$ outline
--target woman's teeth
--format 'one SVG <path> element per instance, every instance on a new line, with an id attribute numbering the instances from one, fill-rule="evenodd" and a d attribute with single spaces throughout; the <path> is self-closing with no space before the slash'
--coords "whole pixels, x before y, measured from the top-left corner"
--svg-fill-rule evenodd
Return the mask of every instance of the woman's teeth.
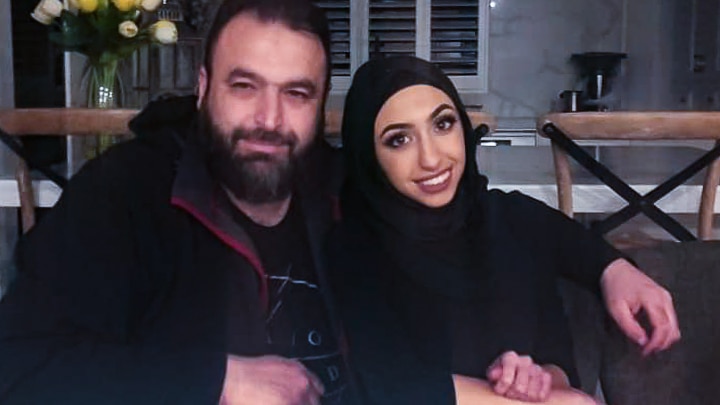
<path id="1" fill-rule="evenodd" d="M 450 175 L 450 171 L 448 170 L 435 177 L 421 182 L 421 184 L 425 185 L 430 186 L 438 185 L 444 182 L 448 179 Z"/>

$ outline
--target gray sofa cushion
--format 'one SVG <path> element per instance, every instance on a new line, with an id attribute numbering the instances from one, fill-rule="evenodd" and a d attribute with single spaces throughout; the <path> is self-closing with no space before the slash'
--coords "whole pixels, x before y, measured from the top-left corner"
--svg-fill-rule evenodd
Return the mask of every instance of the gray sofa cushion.
<path id="1" fill-rule="evenodd" d="M 668 351 L 643 359 L 638 347 L 624 337 L 614 325 L 609 326 L 602 357 L 601 380 L 606 399 L 611 404 L 680 404 L 687 405 L 720 403 L 717 394 L 720 383 L 720 241 L 682 243 L 664 242 L 652 247 L 630 250 L 626 252 L 647 274 L 664 286 L 672 293 L 683 337 L 681 341 Z"/>
<path id="2" fill-rule="evenodd" d="M 560 287 L 565 301 L 575 345 L 575 352 L 583 388 L 586 392 L 593 393 L 599 376 L 607 403 L 614 405 L 634 405 L 638 404 L 675 405 L 718 404 L 717 393 L 720 386 L 720 241 L 682 243 L 664 242 L 648 247 L 631 249 L 625 251 L 645 272 L 671 292 L 675 303 L 683 336 L 680 342 L 667 351 L 643 359 L 638 346 L 627 339 L 607 317 L 597 297 L 569 283 L 561 283 Z"/>

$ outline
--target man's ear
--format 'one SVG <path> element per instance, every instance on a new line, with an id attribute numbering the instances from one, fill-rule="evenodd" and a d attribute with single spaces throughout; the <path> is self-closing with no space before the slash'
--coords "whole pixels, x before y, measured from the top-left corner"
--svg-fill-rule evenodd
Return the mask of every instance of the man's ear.
<path id="1" fill-rule="evenodd" d="M 200 69 L 198 76 L 198 91 L 197 108 L 199 109 L 202 104 L 207 93 L 208 85 L 208 77 L 206 69 L 203 65 Z"/>

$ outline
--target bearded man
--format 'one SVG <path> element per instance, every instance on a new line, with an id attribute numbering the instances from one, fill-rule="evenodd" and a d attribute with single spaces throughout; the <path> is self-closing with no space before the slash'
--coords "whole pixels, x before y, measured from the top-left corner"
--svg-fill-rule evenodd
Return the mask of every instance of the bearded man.
<path id="1" fill-rule="evenodd" d="M 115 404 L 218 404 L 339 404 L 348 402 L 347 378 L 320 258 L 323 240 L 332 215 L 330 158 L 319 136 L 329 82 L 329 31 L 324 14 L 307 0 L 231 0 L 223 3 L 207 36 L 205 61 L 199 75 L 198 96 L 152 102 L 130 124 L 137 137 L 91 162 L 75 176 L 58 204 L 18 246 L 19 277 L 0 308 L 0 399 L 1 403 Z"/>

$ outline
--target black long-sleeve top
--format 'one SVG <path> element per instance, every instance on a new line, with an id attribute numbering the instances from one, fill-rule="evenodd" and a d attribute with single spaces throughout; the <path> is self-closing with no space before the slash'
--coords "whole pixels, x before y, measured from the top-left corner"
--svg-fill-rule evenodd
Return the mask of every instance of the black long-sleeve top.
<path id="1" fill-rule="evenodd" d="M 572 343 L 561 300 L 556 289 L 556 277 L 561 276 L 597 292 L 602 271 L 621 255 L 603 240 L 563 214 L 523 194 L 489 191 L 482 206 L 481 223 L 473 225 L 486 234 L 485 265 L 477 272 L 484 272 L 472 297 L 467 299 L 451 299 L 415 282 L 395 266 L 389 255 L 376 247 L 378 242 L 367 227 L 348 217 L 330 239 L 330 266 L 350 351 L 350 362 L 367 403 L 455 404 L 451 373 L 484 378 L 489 364 L 502 353 L 509 350 L 532 356 L 537 363 L 559 365 L 569 376 L 574 385 L 578 384 L 572 351 Z"/>

